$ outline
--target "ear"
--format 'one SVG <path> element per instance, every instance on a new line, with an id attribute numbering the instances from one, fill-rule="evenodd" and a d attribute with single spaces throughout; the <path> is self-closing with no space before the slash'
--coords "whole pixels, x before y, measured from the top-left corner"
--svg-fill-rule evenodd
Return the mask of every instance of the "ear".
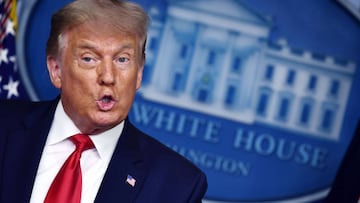
<path id="1" fill-rule="evenodd" d="M 139 89 L 141 86 L 142 81 L 142 77 L 143 73 L 144 65 L 143 65 L 139 67 L 137 71 L 137 78 L 136 85 L 136 89 Z"/>
<path id="2" fill-rule="evenodd" d="M 56 58 L 57 57 L 51 56 L 47 56 L 47 66 L 50 78 L 52 83 L 56 88 L 60 89 L 61 87 L 61 70 L 58 62 Z"/>

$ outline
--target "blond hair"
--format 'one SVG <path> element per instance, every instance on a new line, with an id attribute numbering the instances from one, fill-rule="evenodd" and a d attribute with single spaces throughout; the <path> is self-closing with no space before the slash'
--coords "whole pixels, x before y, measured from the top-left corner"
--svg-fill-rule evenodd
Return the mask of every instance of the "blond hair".
<path id="1" fill-rule="evenodd" d="M 140 43 L 142 56 L 142 60 L 145 60 L 145 51 L 147 32 L 149 22 L 149 18 L 146 12 L 138 5 L 131 2 L 120 0 L 77 0 L 62 8 L 53 15 L 51 21 L 51 26 L 50 35 L 47 42 L 46 53 L 48 57 L 49 55 L 56 56 L 59 51 L 59 38 L 63 33 L 72 28 L 87 22 L 95 20 L 101 20 L 108 23 L 113 27 L 126 34 L 135 35 Z"/>

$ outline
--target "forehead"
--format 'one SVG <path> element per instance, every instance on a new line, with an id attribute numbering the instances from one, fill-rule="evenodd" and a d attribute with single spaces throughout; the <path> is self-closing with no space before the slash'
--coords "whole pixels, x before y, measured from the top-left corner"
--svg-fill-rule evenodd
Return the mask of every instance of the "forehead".
<path id="1" fill-rule="evenodd" d="M 125 46 L 131 48 L 137 49 L 139 46 L 139 41 L 135 35 L 125 32 L 122 30 L 112 26 L 105 22 L 95 21 L 91 21 L 77 26 L 70 29 L 65 32 L 59 39 L 60 44 L 66 45 L 67 44 L 71 46 L 80 46 L 86 44 L 93 44 L 99 46 Z M 66 42 L 61 44 L 61 41 Z"/>

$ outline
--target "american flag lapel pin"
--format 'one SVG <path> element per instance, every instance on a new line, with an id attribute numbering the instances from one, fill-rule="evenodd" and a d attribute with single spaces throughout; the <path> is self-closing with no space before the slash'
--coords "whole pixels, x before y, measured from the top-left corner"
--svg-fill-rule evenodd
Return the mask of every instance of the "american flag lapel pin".
<path id="1" fill-rule="evenodd" d="M 136 179 L 135 179 L 130 175 L 128 174 L 125 182 L 133 187 L 134 187 L 136 183 Z"/>

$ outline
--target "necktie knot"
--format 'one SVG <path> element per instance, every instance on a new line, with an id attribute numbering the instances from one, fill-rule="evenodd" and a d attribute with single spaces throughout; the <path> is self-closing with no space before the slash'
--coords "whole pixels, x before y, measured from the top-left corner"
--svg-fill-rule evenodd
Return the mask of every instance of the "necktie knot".
<path id="1" fill-rule="evenodd" d="M 84 151 L 89 149 L 94 148 L 94 145 L 92 141 L 91 140 L 88 135 L 82 134 L 77 134 L 71 137 L 70 136 L 70 140 L 76 145 L 76 151 L 82 153 Z"/>

